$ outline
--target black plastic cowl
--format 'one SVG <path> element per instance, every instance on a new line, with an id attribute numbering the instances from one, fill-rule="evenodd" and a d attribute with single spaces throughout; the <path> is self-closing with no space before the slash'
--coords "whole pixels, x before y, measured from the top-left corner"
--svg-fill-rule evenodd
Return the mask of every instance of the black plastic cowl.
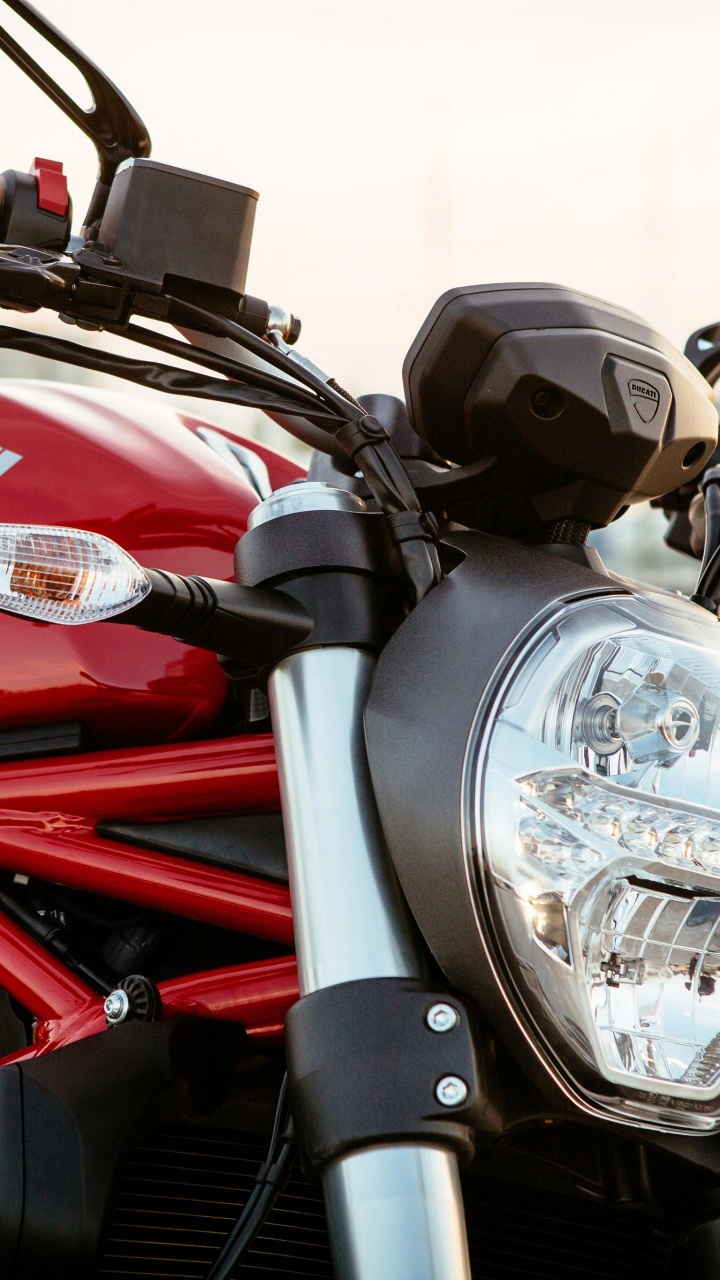
<path id="1" fill-rule="evenodd" d="M 534 620 L 574 597 L 625 593 L 627 588 L 590 568 L 541 549 L 466 531 L 448 535 L 448 541 L 466 557 L 401 625 L 380 654 L 364 716 L 369 767 L 385 840 L 403 891 L 425 941 L 450 987 L 471 997 L 533 1078 L 545 1089 L 548 1079 L 537 1071 L 535 1056 L 509 1015 L 486 949 L 470 884 L 463 826 L 467 800 L 466 765 L 467 746 L 481 701 L 489 696 L 517 641 Z"/>
<path id="2" fill-rule="evenodd" d="M 175 1121 L 211 1112 L 225 1100 L 234 1073 L 256 1053 L 241 1025 L 197 1018 L 147 1022 L 133 1021 L 44 1055 L 0 1068 L 0 1275 L 6 1280 L 97 1280 L 99 1248 L 125 1153 L 140 1137 L 157 1124 L 158 1112 Z"/>
<path id="3" fill-rule="evenodd" d="M 0 1274 L 19 1280 L 39 1280 L 51 1274 L 55 1280 L 88 1280 L 95 1273 L 93 1265 L 118 1166 L 127 1143 L 144 1110 L 169 1085 L 171 1077 L 168 1048 L 172 1027 L 170 1023 L 121 1027 L 113 1037 L 99 1035 L 34 1060 L 0 1069 L 0 1114 L 3 1138 L 0 1148 Z"/>

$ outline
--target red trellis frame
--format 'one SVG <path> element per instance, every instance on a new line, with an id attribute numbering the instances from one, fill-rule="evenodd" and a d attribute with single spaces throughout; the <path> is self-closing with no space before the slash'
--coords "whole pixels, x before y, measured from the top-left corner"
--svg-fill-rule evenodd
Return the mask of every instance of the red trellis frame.
<path id="1" fill-rule="evenodd" d="M 98 836 L 95 827 L 101 821 L 165 819 L 276 810 L 280 807 L 273 737 L 267 736 L 114 751 L 4 765 L 0 773 L 0 868 L 285 943 L 292 942 L 292 915 L 288 890 L 284 886 L 198 862 L 127 845 Z M 0 986 L 38 1018 L 33 1045 L 1 1060 L 0 1065 L 42 1054 L 105 1029 L 103 998 L 5 915 L 0 914 Z M 240 1021 L 254 1037 L 282 1036 L 284 1015 L 298 996 L 296 963 L 291 956 L 188 975 L 159 984 L 164 1018 L 181 1013 Z"/>

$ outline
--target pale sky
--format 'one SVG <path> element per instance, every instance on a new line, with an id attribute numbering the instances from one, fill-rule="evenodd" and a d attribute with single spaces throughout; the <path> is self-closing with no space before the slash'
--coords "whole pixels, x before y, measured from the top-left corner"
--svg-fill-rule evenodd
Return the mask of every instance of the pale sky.
<path id="1" fill-rule="evenodd" d="M 639 311 L 678 344 L 698 325 L 720 318 L 720 177 L 713 126 L 720 117 L 720 7 L 688 0 L 397 0 L 279 0 L 262 4 L 239 0 L 104 0 L 91 6 L 80 0 L 35 0 L 45 12 L 107 70 L 137 107 L 151 129 L 154 158 L 249 185 L 260 191 L 248 290 L 298 311 L 304 322 L 302 349 L 357 394 L 369 390 L 400 391 L 402 358 L 434 299 L 448 287 L 489 281 L 545 279 L 585 289 Z M 26 168 L 35 153 L 65 159 L 78 214 L 87 204 L 96 165 L 91 147 L 11 64 L 3 62 L 0 83 L 0 167 Z"/>

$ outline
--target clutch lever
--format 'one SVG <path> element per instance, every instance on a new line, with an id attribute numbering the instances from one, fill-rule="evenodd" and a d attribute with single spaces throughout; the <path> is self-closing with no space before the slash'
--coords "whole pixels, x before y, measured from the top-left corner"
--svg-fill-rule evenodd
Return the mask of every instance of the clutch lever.
<path id="1" fill-rule="evenodd" d="M 93 106 L 87 110 L 79 106 L 0 24 L 0 49 L 93 141 L 99 160 L 98 179 L 85 220 L 83 234 L 90 237 L 104 210 L 111 184 L 118 166 L 128 158 L 149 156 L 151 148 L 149 133 L 142 119 L 112 81 L 74 44 L 27 0 L 4 0 L 5 4 L 69 60 L 82 75 L 92 95 Z"/>

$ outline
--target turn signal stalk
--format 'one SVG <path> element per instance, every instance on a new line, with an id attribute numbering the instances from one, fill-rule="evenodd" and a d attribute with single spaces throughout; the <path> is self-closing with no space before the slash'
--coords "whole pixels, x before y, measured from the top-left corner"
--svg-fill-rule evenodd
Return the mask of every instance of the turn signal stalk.
<path id="1" fill-rule="evenodd" d="M 311 615 L 295 600 L 280 590 L 240 586 L 234 583 L 194 577 L 187 578 L 161 570 L 145 570 L 151 589 L 143 599 L 114 620 L 134 625 L 144 630 L 172 636 L 187 643 L 225 656 L 242 660 L 255 670 L 271 667 L 310 635 L 313 627 Z"/>
<path id="2" fill-rule="evenodd" d="M 0 524 L 0 610 L 32 619 L 74 625 L 107 620 L 131 624 L 237 660 L 257 671 L 268 669 L 309 636 L 314 621 L 302 605 L 282 591 L 193 577 L 187 578 L 164 571 L 142 568 L 129 554 L 106 537 L 86 531 L 49 526 Z"/>

